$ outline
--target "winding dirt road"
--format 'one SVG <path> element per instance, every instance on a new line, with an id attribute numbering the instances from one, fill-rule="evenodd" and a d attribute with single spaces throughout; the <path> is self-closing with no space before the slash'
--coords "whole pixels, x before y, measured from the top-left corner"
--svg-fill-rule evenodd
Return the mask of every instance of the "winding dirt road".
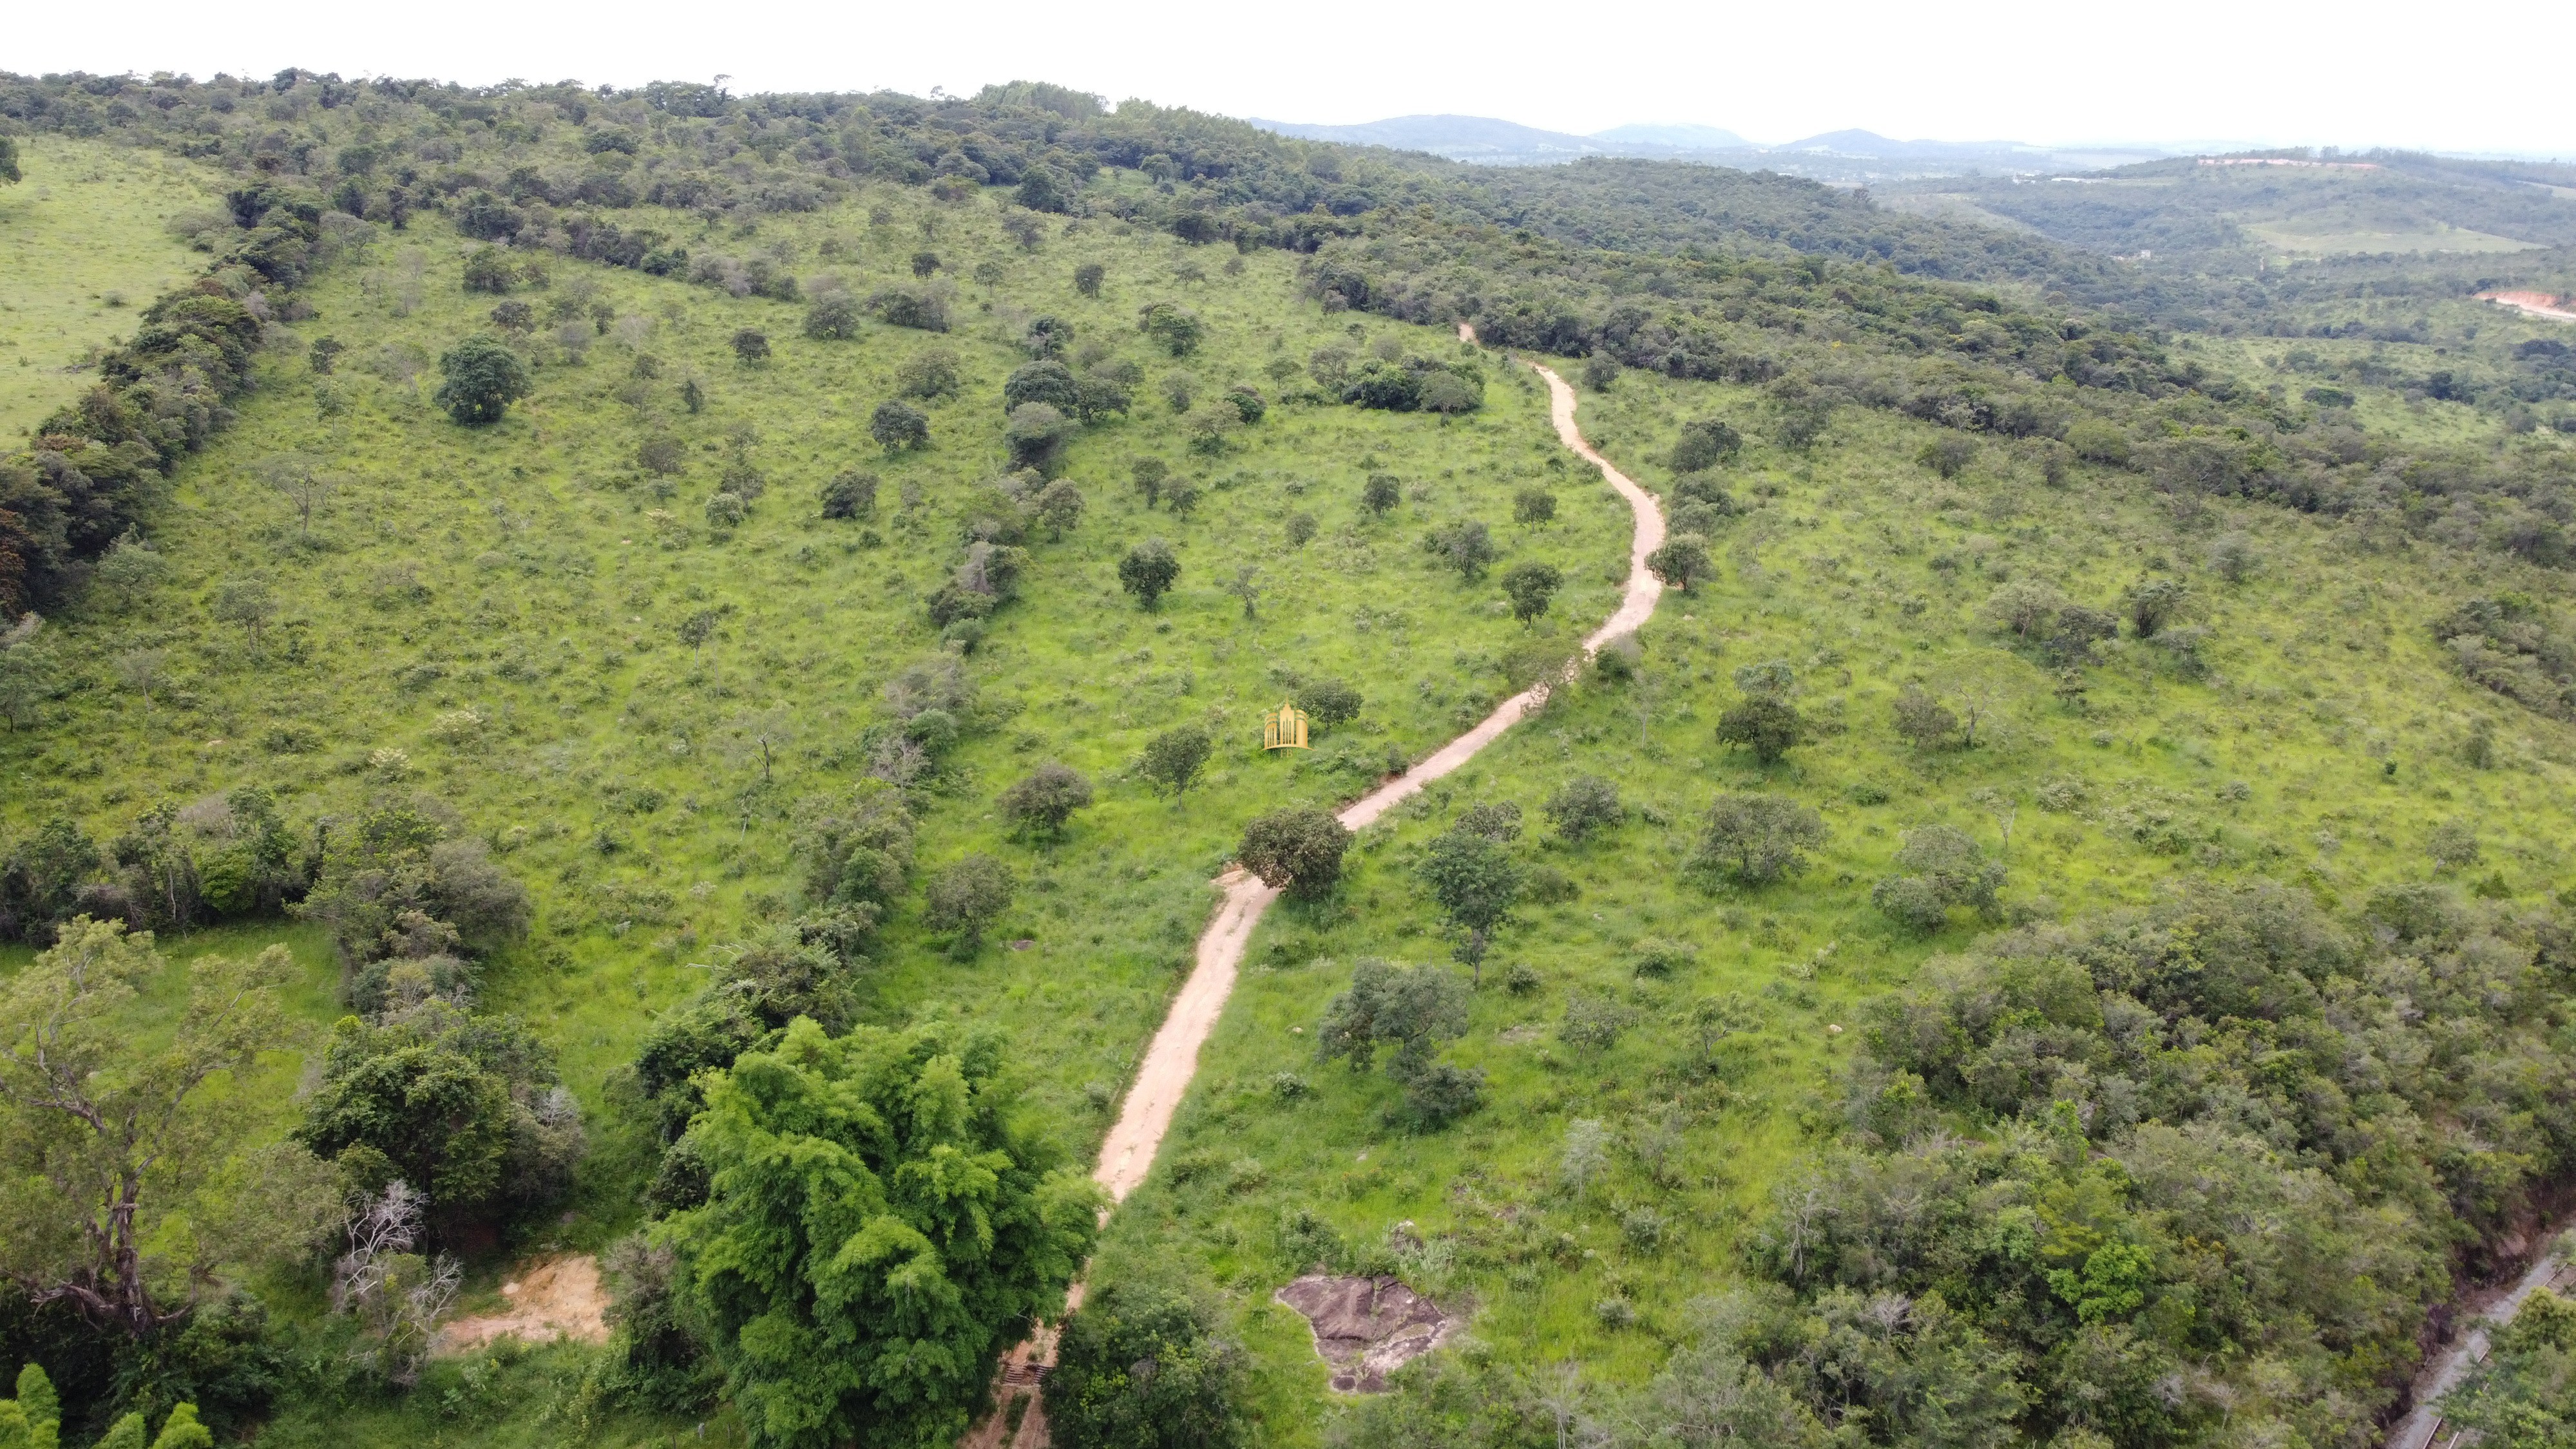
<path id="1" fill-rule="evenodd" d="M 1234 987 L 1243 955 L 1256 926 L 1279 892 L 1238 866 L 1213 881 L 1224 895 L 1197 944 L 1193 969 L 1148 1047 L 1092 1175 L 1117 1203 L 1144 1181 L 1196 1069 L 1198 1057 Z M 1582 642 L 1586 659 L 1613 638 L 1636 631 L 1651 617 L 1663 588 L 1644 563 L 1665 538 L 1665 523 L 1656 497 L 1617 470 L 1584 439 L 1576 423 L 1577 393 L 1547 367 L 1530 364 L 1550 389 L 1552 422 L 1563 444 L 1595 467 L 1631 507 L 1635 521 L 1627 580 L 1620 607 Z M 1467 762 L 1544 701 L 1552 684 L 1545 682 L 1504 701 L 1483 720 L 1401 776 L 1387 782 L 1337 813 L 1341 824 L 1355 832 L 1375 822 L 1396 805 Z M 1033 1400 L 1014 1434 L 1004 1434 L 1004 1415 L 998 1413 L 968 1434 L 965 1449 L 1035 1449 L 1046 1442 L 1042 1406 Z M 1016 1348 L 1005 1362 L 1004 1408 L 1019 1385 L 1034 1388 L 1052 1355 L 1051 1335 Z M 1083 1286 L 1076 1284 L 1068 1308 L 1079 1307 Z M 1461 323 L 1460 340 L 1475 342 L 1473 329 Z"/>

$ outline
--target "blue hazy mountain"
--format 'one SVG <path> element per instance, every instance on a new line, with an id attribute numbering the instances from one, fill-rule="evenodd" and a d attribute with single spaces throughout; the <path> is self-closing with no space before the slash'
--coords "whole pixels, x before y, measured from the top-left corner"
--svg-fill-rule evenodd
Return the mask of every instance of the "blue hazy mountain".
<path id="1" fill-rule="evenodd" d="M 1455 160 L 1493 164 L 1526 164 L 1568 161 L 1587 155 L 1613 154 L 1613 149 L 1587 137 L 1538 129 L 1495 118 L 1453 115 L 1412 115 L 1353 125 L 1317 125 L 1248 118 L 1250 124 L 1283 135 L 1304 139 L 1428 152 Z"/>
<path id="2" fill-rule="evenodd" d="M 1680 124 L 1629 124 L 1594 133 L 1590 139 L 1614 150 L 1650 148 L 1674 152 L 1752 150 L 1753 144 L 1733 131 L 1711 126 L 1684 123 Z"/>

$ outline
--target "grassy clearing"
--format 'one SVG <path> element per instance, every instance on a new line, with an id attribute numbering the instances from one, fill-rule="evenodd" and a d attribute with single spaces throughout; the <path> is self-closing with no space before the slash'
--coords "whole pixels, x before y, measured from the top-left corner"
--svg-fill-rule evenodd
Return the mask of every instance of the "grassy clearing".
<path id="1" fill-rule="evenodd" d="M 169 233 L 164 224 L 182 213 L 221 207 L 221 191 L 204 171 L 176 158 L 89 141 L 42 135 L 20 139 L 23 183 L 0 188 L 0 436 L 16 439 L 95 381 L 84 367 L 115 337 L 133 329 L 135 312 L 200 269 L 205 259 Z"/>
<path id="2" fill-rule="evenodd" d="M 1963 828 L 2009 864 L 2006 911 L 2043 920 L 2145 901 L 2181 875 L 2289 878 L 2349 910 L 2376 884 L 2433 873 L 2423 843 L 2437 824 L 2465 822 L 2483 847 L 2460 881 L 2498 873 L 2514 896 L 2537 901 L 2568 880 L 2564 833 L 2576 792 L 2576 733 L 2464 685 L 2420 625 L 2464 593 L 2533 583 L 2428 557 L 2360 556 L 2349 535 L 2274 511 L 2218 512 L 2182 529 L 2114 479 L 2079 474 L 2061 491 L 2000 447 L 1948 482 L 1910 460 L 1930 429 L 1845 415 L 1830 446 L 1808 460 L 1755 449 L 1731 481 L 1758 506 L 1719 541 L 1724 578 L 1665 601 L 1647 631 L 1640 682 L 1579 686 L 1361 841 L 1341 902 L 1273 913 L 1154 1177 L 1113 1221 L 1099 1276 L 1165 1273 L 1180 1243 L 1228 1290 L 1258 1358 L 1272 1442 L 1313 1443 L 1323 1379 L 1299 1322 L 1268 1295 L 1304 1265 L 1278 1236 L 1284 1214 L 1311 1208 L 1368 1264 L 1394 1265 L 1474 1313 L 1473 1333 L 1507 1363 L 1574 1361 L 1610 1380 L 1641 1378 L 1685 1332 L 1685 1304 L 1734 1278 L 1741 1238 L 1833 1112 L 1832 1074 L 1849 1053 L 1854 1010 L 1980 929 L 1963 913 L 1928 940 L 1896 927 L 1867 902 L 1907 830 L 1936 822 Z M 1490 1105 L 1445 1134 L 1416 1138 L 1387 1123 L 1395 1084 L 1314 1061 L 1315 1031 L 1356 957 L 1445 961 L 1448 944 L 1411 862 L 1461 808 L 1501 800 L 1527 812 L 1523 857 L 1577 883 L 1575 900 L 1529 908 L 1497 944 L 1453 1060 L 1490 1073 Z M 2005 646 L 1975 609 L 2003 580 L 2042 580 L 2098 606 L 2143 572 L 2183 576 L 2208 603 L 2207 677 L 2190 679 L 2123 642 L 2089 671 L 2080 709 L 2060 703 L 2055 678 Z M 1832 839 L 1796 881 L 1755 891 L 1699 889 L 1680 878 L 1711 796 L 1746 789 L 1786 792 L 1820 812 Z M 1717 411 L 1750 430 L 1761 414 L 1753 393 L 1629 376 L 1584 406 L 1584 428 L 1626 467 L 1659 455 L 1681 419 Z M 1817 738 L 1768 771 L 1718 746 L 1710 733 L 1737 665 L 1790 662 Z M 1893 731 L 1892 700 L 1913 681 L 1949 699 L 1980 691 L 1998 708 L 1994 734 L 1973 750 L 1916 751 Z M 1538 805 L 1578 771 L 1616 781 L 1631 822 L 1580 848 L 1549 839 Z M 1729 991 L 1755 1000 L 1764 1020 L 1713 1073 L 1696 1070 L 1690 1004 Z M 1571 1130 L 1586 1119 L 1607 1128 L 1612 1166 L 1579 1195 L 1559 1172 Z M 1560 1031 L 1577 996 L 1608 1003 L 1629 1025 L 1608 1049 L 1569 1044 Z M 2206 566 L 2211 540 L 2232 531 L 2250 540 L 2263 562 L 2237 585 Z M 1638 974 L 1640 937 L 1690 941 L 1697 960 L 1662 980 Z M 2479 720 L 2508 742 L 2491 770 L 2461 763 Z M 1515 963 L 1536 969 L 1536 989 L 1517 995 L 1497 983 Z M 1640 1208 L 1663 1220 L 1651 1247 L 1624 1231 Z M 1389 1236 L 1409 1221 L 1425 1252 Z M 1283 1073 L 1312 1091 L 1283 1098 Z"/>

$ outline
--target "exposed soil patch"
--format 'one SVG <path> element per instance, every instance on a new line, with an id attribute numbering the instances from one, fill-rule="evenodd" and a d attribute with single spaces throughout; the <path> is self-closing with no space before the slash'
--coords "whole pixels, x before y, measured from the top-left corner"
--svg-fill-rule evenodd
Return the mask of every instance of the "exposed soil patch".
<path id="1" fill-rule="evenodd" d="M 1333 1370 L 1329 1386 L 1337 1392 L 1377 1393 L 1385 1390 L 1387 1373 L 1437 1347 L 1453 1329 L 1456 1321 L 1393 1277 L 1359 1277 L 1317 1274 L 1297 1278 L 1273 1296 L 1308 1319 L 1318 1351 Z"/>
<path id="2" fill-rule="evenodd" d="M 469 1352 L 507 1335 L 533 1343 L 565 1338 L 598 1344 L 608 1338 L 604 1315 L 607 1304 L 595 1256 L 572 1254 L 536 1261 L 500 1289 L 512 1306 L 506 1313 L 454 1319 L 441 1330 L 433 1351 L 442 1355 Z"/>
<path id="3" fill-rule="evenodd" d="M 2481 292 L 2478 297 L 2535 316 L 2564 321 L 2576 321 L 2576 299 L 2542 292 L 2508 290 Z"/>

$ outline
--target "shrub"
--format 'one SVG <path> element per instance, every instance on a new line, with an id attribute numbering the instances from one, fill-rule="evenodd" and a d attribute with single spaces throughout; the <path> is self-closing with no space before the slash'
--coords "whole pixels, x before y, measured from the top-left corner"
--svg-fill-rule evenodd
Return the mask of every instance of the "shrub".
<path id="1" fill-rule="evenodd" d="M 1901 691 L 1893 706 L 1896 731 L 1919 750 L 1932 750 L 1940 747 L 1957 734 L 1960 722 L 1957 716 L 1937 699 L 1916 686 L 1909 685 Z"/>
<path id="2" fill-rule="evenodd" d="M 1562 838 L 1577 845 L 1596 832 L 1617 826 L 1625 818 L 1625 810 L 1615 786 L 1604 778 L 1580 774 L 1566 781 L 1541 807 Z"/>
<path id="3" fill-rule="evenodd" d="M 935 400 L 955 395 L 961 389 L 961 364 L 956 352 L 943 346 L 928 348 L 899 364 L 896 371 L 897 390 L 902 396 L 928 400 Z"/>
<path id="4" fill-rule="evenodd" d="M 1286 809 L 1259 816 L 1246 827 L 1236 858 L 1267 884 L 1299 899 L 1317 899 L 1329 894 L 1337 882 L 1351 835 L 1333 816 L 1315 809 Z"/>
<path id="5" fill-rule="evenodd" d="M 1088 262 L 1077 265 L 1073 274 L 1074 285 L 1078 293 L 1087 298 L 1098 298 L 1105 276 L 1105 268 L 1101 263 Z"/>
<path id="6" fill-rule="evenodd" d="M 1673 537 L 1650 553 L 1645 562 L 1648 571 L 1662 583 L 1685 592 L 1695 583 L 1714 578 L 1716 572 L 1704 540 L 1697 535 L 1681 534 Z"/>
<path id="7" fill-rule="evenodd" d="M 1007 415 L 1025 403 L 1036 402 L 1049 404 L 1068 414 L 1076 411 L 1080 404 L 1079 390 L 1072 374 L 1060 361 L 1040 360 L 1024 364 L 1008 375 L 1003 388 L 1003 408 Z"/>
<path id="8" fill-rule="evenodd" d="M 463 285 L 467 291 L 491 294 L 506 294 L 517 284 L 518 272 L 499 248 L 488 246 L 478 249 L 468 257 L 463 270 Z"/>
<path id="9" fill-rule="evenodd" d="M 1004 433 L 1014 469 L 1030 469 L 1050 477 L 1060 467 L 1064 447 L 1074 435 L 1074 425 L 1059 409 L 1045 402 L 1026 402 L 1012 409 Z"/>
<path id="10" fill-rule="evenodd" d="M 1525 526 L 1547 524 L 1555 519 L 1557 508 L 1555 496 L 1545 488 L 1528 487 L 1516 491 L 1514 505 L 1514 521 Z"/>
<path id="11" fill-rule="evenodd" d="M 1382 516 L 1403 500 L 1399 480 L 1392 475 L 1380 473 L 1370 475 L 1363 486 L 1362 503 L 1373 514 Z"/>
<path id="12" fill-rule="evenodd" d="M 991 856 L 973 852 L 935 874 L 926 889 L 924 921 L 932 930 L 950 933 L 954 937 L 953 952 L 961 958 L 970 957 L 980 948 L 984 932 L 1009 907 L 1016 895 L 1017 879 L 1007 865 Z"/>
<path id="13" fill-rule="evenodd" d="M 1307 711 L 1311 725 L 1320 730 L 1331 730 L 1347 724 L 1358 717 L 1364 705 L 1364 698 L 1357 689 L 1340 679 L 1328 677 L 1306 681 L 1297 686 L 1294 697 L 1298 705 Z"/>
<path id="14" fill-rule="evenodd" d="M 1465 520 L 1425 535 L 1423 549 L 1460 574 L 1462 581 L 1473 583 L 1481 580 L 1499 552 L 1486 525 L 1477 520 Z"/>
<path id="15" fill-rule="evenodd" d="M 1140 310 L 1139 330 L 1163 347 L 1171 356 L 1182 357 L 1196 351 L 1206 335 L 1206 326 L 1196 315 L 1170 302 L 1155 302 Z"/>
<path id="16" fill-rule="evenodd" d="M 1721 713 L 1715 733 L 1721 743 L 1745 749 L 1762 765 L 1774 764 L 1805 737 L 1803 717 L 1786 698 L 1774 692 L 1751 693 Z"/>
<path id="17" fill-rule="evenodd" d="M 2115 425 L 2099 419 L 2088 418 L 2077 421 L 2066 430 L 2063 440 L 2077 456 L 2087 461 L 2114 466 L 2126 466 L 2131 458 L 2131 445 L 2127 436 Z"/>
<path id="18" fill-rule="evenodd" d="M 1169 791 L 1178 799 L 1196 781 L 1212 752 L 1212 744 L 1206 732 L 1194 726 L 1182 726 L 1159 734 L 1149 741 L 1139 763 L 1139 773 L 1159 789 Z"/>
<path id="19" fill-rule="evenodd" d="M 1976 461 L 1979 448 L 1973 439 L 1956 433 L 1946 433 L 1925 443 L 1917 454 L 1917 461 L 1944 479 L 1954 479 Z"/>

